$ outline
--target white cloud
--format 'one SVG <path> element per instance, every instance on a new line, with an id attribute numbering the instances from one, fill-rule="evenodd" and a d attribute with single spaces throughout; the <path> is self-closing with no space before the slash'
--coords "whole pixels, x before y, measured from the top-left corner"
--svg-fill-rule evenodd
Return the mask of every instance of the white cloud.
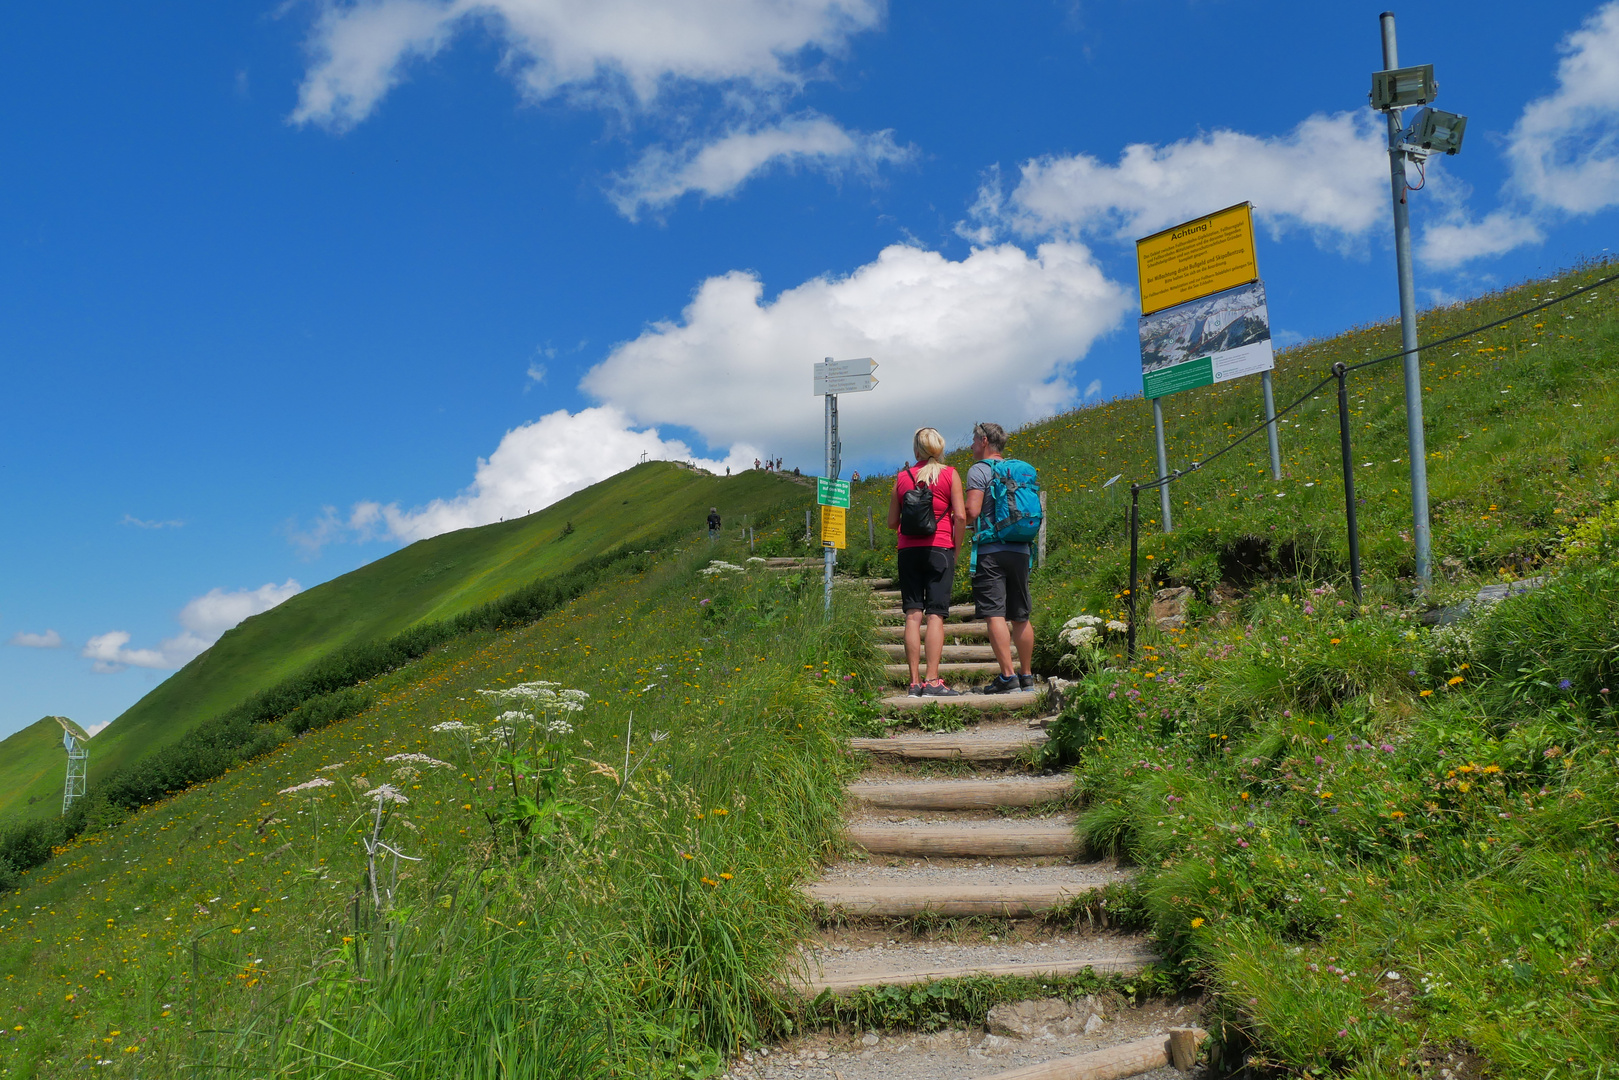
<path id="1" fill-rule="evenodd" d="M 581 388 L 640 422 L 689 425 L 711 445 L 750 444 L 809 463 L 820 459 L 823 410 L 811 394 L 812 364 L 826 356 L 877 358 L 878 389 L 841 398 L 845 457 L 900 458 L 909 452 L 911 432 L 925 424 L 963 436 L 974 420 L 989 419 L 1011 426 L 1073 404 L 1078 396 L 1069 367 L 1130 308 L 1127 291 L 1104 276 L 1085 247 L 1068 241 L 1042 244 L 1034 256 L 1011 244 L 976 250 L 960 262 L 913 246 L 893 245 L 846 277 L 818 277 L 766 301 L 763 283 L 753 274 L 735 271 L 703 281 L 679 322 L 660 322 L 616 349 L 581 381 Z"/>
<path id="2" fill-rule="evenodd" d="M 131 636 L 127 631 L 112 631 L 90 638 L 81 655 L 94 661 L 93 667 L 95 671 L 105 673 L 121 671 L 130 666 L 149 668 L 169 668 L 175 666 L 169 663 L 160 650 L 150 649 L 133 650 L 126 648 Z"/>
<path id="3" fill-rule="evenodd" d="M 747 468 L 761 452 L 750 445 L 735 445 L 724 460 L 697 459 L 685 442 L 662 439 L 656 429 L 636 431 L 622 411 L 611 406 L 584 409 L 574 414 L 562 409 L 507 432 L 488 459 L 479 459 L 472 486 L 452 499 L 436 499 L 422 507 L 404 511 L 397 504 L 357 503 L 344 521 L 330 507 L 316 530 L 320 544 L 349 534 L 361 540 L 383 535 L 407 542 L 531 513 L 632 466 L 642 459 L 689 461 L 714 473 Z M 316 546 L 314 537 L 304 545 Z"/>
<path id="4" fill-rule="evenodd" d="M 1097 397 L 1102 391 L 1103 385 L 1100 379 L 1094 379 L 1086 386 L 1083 397 L 1087 400 Z"/>
<path id="5" fill-rule="evenodd" d="M 178 528 L 183 526 L 185 522 L 178 520 L 143 520 L 126 513 L 119 523 L 129 525 L 144 529 Z"/>
<path id="6" fill-rule="evenodd" d="M 812 167 L 836 176 L 848 169 L 870 175 L 881 164 L 907 161 L 915 157 L 915 148 L 898 146 L 889 130 L 872 133 L 850 132 L 828 118 L 812 114 L 802 114 L 750 129 L 736 129 L 709 143 L 694 142 L 675 149 L 654 148 L 646 152 L 625 174 L 616 178 L 611 200 L 623 215 L 635 221 L 643 209 L 660 209 L 693 190 L 707 197 L 725 196 L 737 190 L 750 178 L 774 165 Z"/>
<path id="7" fill-rule="evenodd" d="M 92 738 L 107 727 L 111 723 L 111 719 L 97 724 L 84 726 L 84 730 L 87 736 Z"/>
<path id="8" fill-rule="evenodd" d="M 1529 104 L 1510 133 L 1507 154 L 1513 173 L 1510 187 L 1538 205 L 1574 214 L 1588 214 L 1619 203 L 1619 1 L 1603 5 L 1562 43 L 1556 91 Z"/>
<path id="9" fill-rule="evenodd" d="M 998 173 L 982 189 L 972 214 L 977 227 L 962 226 L 964 234 L 982 242 L 1003 226 L 1025 235 L 1087 235 L 1130 241 L 1170 225 L 1245 201 L 1254 202 L 1257 219 L 1276 234 L 1292 229 L 1307 229 L 1319 243 L 1351 248 L 1386 217 L 1389 186 L 1386 136 L 1380 117 L 1365 111 L 1311 115 L 1285 134 L 1265 138 L 1223 128 L 1163 146 L 1131 144 L 1113 165 L 1083 153 L 1030 160 L 1021 167 L 1019 181 L 1009 196 L 1002 193 Z"/>
<path id="10" fill-rule="evenodd" d="M 104 673 L 119 672 L 130 666 L 157 669 L 174 669 L 182 666 L 213 644 L 222 634 L 250 616 L 269 610 L 302 590 L 297 580 L 289 579 L 281 585 L 268 583 L 255 589 L 244 589 L 228 592 L 218 587 L 188 602 L 177 615 L 183 632 L 161 642 L 157 649 L 128 649 L 131 634 L 124 631 L 113 631 L 90 638 L 80 655 L 93 661 L 93 670 Z"/>
<path id="11" fill-rule="evenodd" d="M 1440 269 L 1450 268 L 1476 258 L 1501 254 L 1521 246 L 1541 242 L 1545 235 L 1534 218 L 1506 209 L 1497 209 L 1478 221 L 1471 220 L 1463 212 L 1424 228 L 1417 252 L 1423 263 Z"/>
<path id="12" fill-rule="evenodd" d="M 708 83 L 763 93 L 800 84 L 806 76 L 805 50 L 839 51 L 851 35 L 876 27 L 884 11 L 882 0 L 714 0 L 676 4 L 661 0 L 325 0 L 307 45 L 311 58 L 291 120 L 343 130 L 363 121 L 403 77 L 409 61 L 432 58 L 461 30 L 476 25 L 501 42 L 504 68 L 531 100 L 543 100 L 565 90 L 586 95 L 628 96 L 644 106 L 671 83 Z"/>
<path id="13" fill-rule="evenodd" d="M 63 643 L 62 639 L 58 632 L 53 629 L 48 629 L 41 633 L 18 632 L 8 641 L 10 645 L 22 647 L 52 649 L 61 647 Z"/>
<path id="14" fill-rule="evenodd" d="M 1444 269 L 1544 241 L 1546 228 L 1561 216 L 1591 214 L 1619 204 L 1619 1 L 1603 5 L 1562 42 L 1556 90 L 1527 104 L 1507 137 L 1505 151 L 1510 174 L 1503 189 L 1504 205 L 1476 220 L 1459 203 L 1424 230 L 1418 252 L 1424 263 Z"/>

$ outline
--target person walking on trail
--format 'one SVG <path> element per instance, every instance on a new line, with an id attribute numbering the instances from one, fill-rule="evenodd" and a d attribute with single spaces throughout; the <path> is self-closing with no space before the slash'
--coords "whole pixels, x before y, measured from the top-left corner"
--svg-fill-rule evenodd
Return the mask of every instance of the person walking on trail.
<path id="1" fill-rule="evenodd" d="M 720 515 L 716 507 L 711 507 L 707 519 L 707 524 L 710 542 L 715 541 L 719 538 L 720 531 L 722 527 Z"/>
<path id="2" fill-rule="evenodd" d="M 898 472 L 888 511 L 887 525 L 898 532 L 898 576 L 905 619 L 904 640 L 910 680 L 909 696 L 948 697 L 959 695 L 937 676 L 957 559 L 956 548 L 965 533 L 966 509 L 961 478 L 955 469 L 942 463 L 946 443 L 939 431 L 926 426 L 914 432 L 913 449 L 917 463 Z M 922 669 L 924 619 L 926 626 L 925 673 Z"/>
<path id="3" fill-rule="evenodd" d="M 1029 585 L 1031 556 L 1030 541 L 1037 535 L 1041 516 L 1037 473 L 1028 463 L 1004 457 L 1006 433 L 998 423 L 978 423 L 973 430 L 972 453 L 975 463 L 969 470 L 966 485 L 966 519 L 974 525 L 972 565 L 973 599 L 977 617 L 986 620 L 989 640 L 1001 673 L 980 691 L 995 694 L 1033 688 L 1035 682 L 1030 669 L 1035 637 L 1030 619 L 1032 607 Z M 1015 644 L 1018 664 L 1014 669 L 1012 649 Z"/>

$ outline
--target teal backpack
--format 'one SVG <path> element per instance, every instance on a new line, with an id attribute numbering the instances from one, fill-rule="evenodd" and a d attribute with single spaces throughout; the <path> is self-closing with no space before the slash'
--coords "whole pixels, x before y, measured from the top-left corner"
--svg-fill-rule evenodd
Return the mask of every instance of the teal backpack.
<path id="1" fill-rule="evenodd" d="M 1027 543 L 1037 540 L 1043 520 L 1038 474 L 1032 465 L 1017 459 L 983 461 L 992 466 L 993 476 L 986 493 L 986 503 L 978 519 L 974 543 L 1011 542 Z"/>

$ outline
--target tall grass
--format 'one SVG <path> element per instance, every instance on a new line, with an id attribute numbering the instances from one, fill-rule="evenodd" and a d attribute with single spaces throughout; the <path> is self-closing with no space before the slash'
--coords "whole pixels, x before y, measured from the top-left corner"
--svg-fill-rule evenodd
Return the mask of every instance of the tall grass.
<path id="1" fill-rule="evenodd" d="M 0 1046 L 11 1075 L 63 1075 L 94 1059 L 112 1074 L 488 1076 L 677 1076 L 709 1072 L 724 1054 L 790 1026 L 778 983 L 812 923 L 793 887 L 838 841 L 848 706 L 875 670 L 865 604 L 839 596 L 835 620 L 824 619 L 817 582 L 789 574 L 697 574 L 713 552 L 705 545 L 526 629 L 465 637 L 368 686 L 375 706 L 63 851 L 0 916 L 0 965 L 23 1027 Z M 563 794 L 585 813 L 549 839 L 526 843 L 484 817 L 496 779 L 479 744 L 430 728 L 450 720 L 487 726 L 495 714 L 474 691 L 546 677 L 593 695 L 563 747 Z M 369 791 L 385 780 L 405 793 L 384 839 L 402 854 L 425 860 L 402 873 L 396 903 L 378 912 L 361 886 Z M 408 750 L 454 764 L 396 780 L 385 757 Z M 116 881 L 105 926 L 79 919 L 114 865 Z M 283 796 L 275 792 L 315 777 L 335 783 Z"/>

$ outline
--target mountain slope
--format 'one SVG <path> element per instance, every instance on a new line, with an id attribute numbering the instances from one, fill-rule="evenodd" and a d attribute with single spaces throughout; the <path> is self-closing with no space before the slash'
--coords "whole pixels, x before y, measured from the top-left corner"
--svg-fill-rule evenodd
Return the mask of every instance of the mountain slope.
<path id="1" fill-rule="evenodd" d="M 90 783 L 175 740 L 200 723 L 344 645 L 383 638 L 418 623 L 444 619 L 490 601 L 536 579 L 556 574 L 614 548 L 652 542 L 676 529 L 701 529 L 709 506 L 718 506 L 729 526 L 776 503 L 808 500 L 808 489 L 782 475 L 753 471 L 726 479 L 661 461 L 634 467 L 524 518 L 434 536 L 293 597 L 274 609 L 246 620 L 135 704 L 91 741 Z M 58 725 L 44 719 L 0 742 L 0 816 L 19 809 L 38 814 L 58 811 L 64 764 Z"/>

